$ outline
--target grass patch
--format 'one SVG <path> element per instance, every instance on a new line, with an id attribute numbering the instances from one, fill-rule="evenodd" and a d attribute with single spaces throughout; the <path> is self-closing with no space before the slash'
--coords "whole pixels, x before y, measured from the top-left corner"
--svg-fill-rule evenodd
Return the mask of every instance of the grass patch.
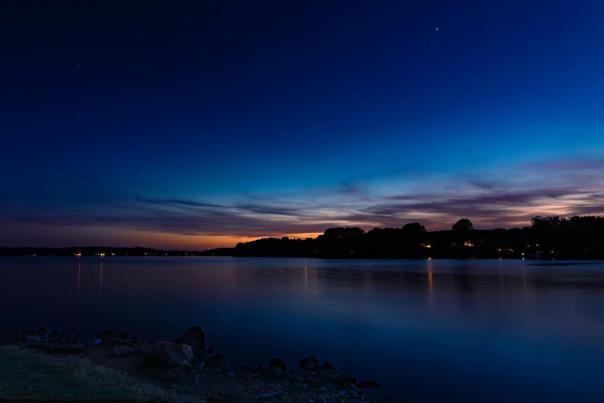
<path id="1" fill-rule="evenodd" d="M 12 346 L 0 346 L 0 399 L 57 400 L 117 400 L 187 402 L 191 400 L 187 397 L 145 382 L 113 369 L 93 364 L 85 358 L 52 356 L 39 352 Z"/>

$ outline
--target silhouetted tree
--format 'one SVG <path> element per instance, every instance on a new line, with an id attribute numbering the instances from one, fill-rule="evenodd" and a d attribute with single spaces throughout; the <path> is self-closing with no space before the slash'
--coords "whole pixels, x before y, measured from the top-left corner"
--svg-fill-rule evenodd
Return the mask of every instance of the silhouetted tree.
<path id="1" fill-rule="evenodd" d="M 357 238 L 363 235 L 365 231 L 360 228 L 356 227 L 340 227 L 336 228 L 330 228 L 325 231 L 324 234 L 320 235 L 319 238 L 324 237 L 322 238 L 329 239 L 339 239 L 337 240 L 346 239 L 352 239 Z"/>
<path id="2" fill-rule="evenodd" d="M 414 233 L 425 233 L 426 231 L 425 227 L 419 223 L 415 222 L 416 223 L 411 223 L 405 224 L 402 228 L 403 232 Z"/>
<path id="3" fill-rule="evenodd" d="M 452 225 L 452 229 L 457 232 L 468 232 L 474 230 L 472 222 L 468 219 L 464 218 L 459 220 L 454 224 Z"/>
<path id="4" fill-rule="evenodd" d="M 532 228 L 537 231 L 548 230 L 552 230 L 556 229 L 561 228 L 566 225 L 568 222 L 567 218 L 555 216 L 549 217 L 536 216 L 531 220 Z"/>

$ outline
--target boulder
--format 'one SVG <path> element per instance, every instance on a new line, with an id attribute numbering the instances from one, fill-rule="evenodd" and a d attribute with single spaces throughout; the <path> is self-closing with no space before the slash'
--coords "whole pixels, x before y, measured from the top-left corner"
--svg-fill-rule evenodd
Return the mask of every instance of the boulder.
<path id="1" fill-rule="evenodd" d="M 352 385 L 356 383 L 356 380 L 348 375 L 343 373 L 338 370 L 330 363 L 325 363 L 319 370 L 319 376 L 323 381 L 333 383 L 339 385 Z"/>
<path id="2" fill-rule="evenodd" d="M 112 351 L 114 355 L 119 357 L 131 355 L 135 354 L 137 351 L 134 347 L 123 345 L 117 345 L 113 346 Z"/>
<path id="3" fill-rule="evenodd" d="M 274 358 L 270 360 L 268 367 L 269 373 L 274 376 L 283 376 L 287 371 L 286 365 L 284 361 L 278 358 Z"/>
<path id="4" fill-rule="evenodd" d="M 187 345 L 174 343 L 166 341 L 158 341 L 151 344 L 145 345 L 142 349 L 142 351 L 148 359 L 156 361 L 167 367 L 190 366 L 194 356 L 191 347 Z"/>
<path id="5" fill-rule="evenodd" d="M 303 369 L 309 371 L 318 371 L 319 369 L 319 363 L 317 359 L 317 358 L 312 355 L 306 357 L 299 361 L 299 366 Z"/>
<path id="6" fill-rule="evenodd" d="M 197 326 L 192 327 L 174 342 L 176 343 L 189 345 L 195 355 L 199 356 L 205 352 L 205 332 L 201 328 Z"/>
<path id="7" fill-rule="evenodd" d="M 111 328 L 113 329 L 105 329 L 98 337 L 105 342 L 110 339 L 120 339 L 124 340 L 128 338 L 128 337 L 127 333 L 121 330 L 116 328 Z"/>
<path id="8" fill-rule="evenodd" d="M 229 367 L 225 356 L 221 353 L 216 353 L 205 358 L 204 363 L 204 368 L 211 369 L 211 370 L 228 371 Z"/>

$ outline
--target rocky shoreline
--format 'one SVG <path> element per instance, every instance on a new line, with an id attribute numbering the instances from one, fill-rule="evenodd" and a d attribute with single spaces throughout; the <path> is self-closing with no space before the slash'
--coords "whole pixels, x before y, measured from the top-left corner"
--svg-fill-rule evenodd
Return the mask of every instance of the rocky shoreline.
<path id="1" fill-rule="evenodd" d="M 119 329 L 107 329 L 93 337 L 69 334 L 58 330 L 50 331 L 44 328 L 22 332 L 18 336 L 2 339 L 0 344 L 41 351 L 51 356 L 70 355 L 84 358 L 95 364 L 119 370 L 129 375 L 189 397 L 194 401 L 202 401 L 218 403 L 243 402 L 372 402 L 382 400 L 377 398 L 378 384 L 370 380 L 358 380 L 342 372 L 330 363 L 322 363 L 313 355 L 306 356 L 298 362 L 295 369 L 290 367 L 280 358 L 272 358 L 266 366 L 252 368 L 248 366 L 237 369 L 231 368 L 225 355 L 206 346 L 205 332 L 199 326 L 193 326 L 174 341 L 161 337 L 143 339 L 134 337 Z"/>

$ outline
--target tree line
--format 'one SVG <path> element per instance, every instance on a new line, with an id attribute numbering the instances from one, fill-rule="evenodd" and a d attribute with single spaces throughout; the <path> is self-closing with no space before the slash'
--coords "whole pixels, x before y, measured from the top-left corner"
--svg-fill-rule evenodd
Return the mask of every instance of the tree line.
<path id="1" fill-rule="evenodd" d="M 238 244 L 233 248 L 216 249 L 204 252 L 209 255 L 254 256 L 289 256 L 331 258 L 516 258 L 561 259 L 604 259 L 604 218 L 593 216 L 578 216 L 570 218 L 558 217 L 534 217 L 530 226 L 522 228 L 484 230 L 475 228 L 469 219 L 461 219 L 454 224 L 450 230 L 428 231 L 419 223 L 409 223 L 397 228 L 377 228 L 367 231 L 357 227 L 346 227 L 330 228 L 316 238 L 294 239 L 286 237 L 278 238 L 266 238 Z"/>

